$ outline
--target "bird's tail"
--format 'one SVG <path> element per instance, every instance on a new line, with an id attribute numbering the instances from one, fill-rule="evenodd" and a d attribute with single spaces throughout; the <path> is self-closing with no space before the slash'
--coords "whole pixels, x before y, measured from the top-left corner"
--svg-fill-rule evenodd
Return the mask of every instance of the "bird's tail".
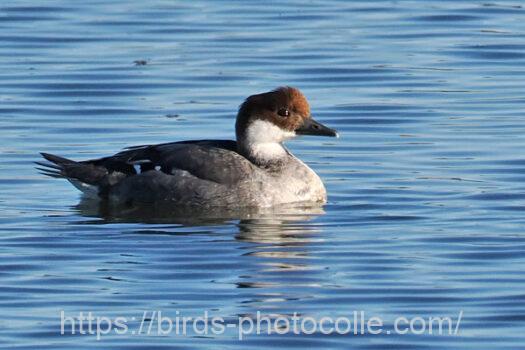
<path id="1" fill-rule="evenodd" d="M 34 163 L 40 166 L 35 168 L 42 174 L 51 177 L 58 178 L 68 178 L 67 174 L 65 171 L 67 165 L 75 164 L 77 162 L 58 156 L 52 154 L 44 153 L 40 153 L 44 159 L 45 159 L 49 162 L 40 162 L 38 161 Z"/>
<path id="2" fill-rule="evenodd" d="M 42 157 L 49 162 L 35 162 L 38 166 L 37 168 L 41 174 L 55 178 L 64 178 L 68 180 L 76 187 L 83 192 L 90 195 L 99 193 L 101 189 L 107 181 L 108 173 L 106 168 L 86 162 L 78 162 L 52 154 L 45 153 L 41 153 Z"/>

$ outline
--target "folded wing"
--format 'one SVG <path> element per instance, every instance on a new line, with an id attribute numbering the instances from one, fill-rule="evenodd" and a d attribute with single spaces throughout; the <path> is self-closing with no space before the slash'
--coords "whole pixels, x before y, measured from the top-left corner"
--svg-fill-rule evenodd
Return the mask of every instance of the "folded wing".
<path id="1" fill-rule="evenodd" d="M 181 182 L 186 186 L 200 187 L 202 183 L 214 183 L 218 185 L 233 184 L 243 180 L 245 174 L 253 170 L 254 165 L 244 157 L 237 153 L 235 141 L 217 140 L 204 140 L 200 141 L 187 141 L 153 145 L 148 145 L 132 147 L 110 157 L 78 162 L 46 153 L 41 154 L 50 163 L 37 162 L 43 174 L 54 177 L 65 178 L 72 182 L 76 187 L 82 190 L 95 187 L 100 195 L 108 193 L 115 187 L 127 182 L 136 186 L 141 185 L 147 187 L 154 185 L 169 187 Z M 133 190 L 140 191 L 140 187 Z"/>

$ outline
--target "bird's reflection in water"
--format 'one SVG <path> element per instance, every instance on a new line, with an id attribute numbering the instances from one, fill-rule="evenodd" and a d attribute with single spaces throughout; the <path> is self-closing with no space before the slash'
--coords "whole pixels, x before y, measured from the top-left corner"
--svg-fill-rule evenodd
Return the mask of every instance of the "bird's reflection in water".
<path id="1" fill-rule="evenodd" d="M 236 240 L 249 243 L 243 247 L 245 251 L 242 258 L 251 258 L 250 266 L 254 267 L 250 272 L 238 276 L 237 288 L 253 288 L 252 293 L 246 294 L 246 298 L 243 302 L 242 316 L 253 315 L 254 311 L 268 312 L 274 317 L 287 314 L 291 314 L 294 304 L 299 304 L 310 298 L 308 290 L 317 284 L 319 271 L 316 265 L 312 265 L 310 250 L 315 242 L 322 240 L 318 226 L 311 223 L 312 219 L 325 213 L 321 207 L 294 208 L 289 208 L 285 211 L 280 211 L 278 215 L 268 216 L 250 220 L 241 220 L 238 225 L 239 231 L 236 236 Z"/>
<path id="2" fill-rule="evenodd" d="M 214 208 L 201 210 L 164 205 L 135 207 L 116 207 L 101 201 L 85 198 L 75 207 L 81 215 L 97 220 L 84 223 L 133 223 L 156 224 L 177 224 L 186 226 L 226 225 L 235 229 L 234 236 L 239 245 L 232 245 L 233 258 L 239 260 L 238 268 L 231 271 L 232 276 L 226 280 L 213 282 L 231 284 L 239 288 L 256 288 L 250 293 L 243 293 L 242 308 L 253 307 L 262 310 L 274 310 L 287 301 L 304 298 L 304 288 L 312 287 L 318 280 L 319 269 L 315 266 L 311 266 L 310 250 L 312 244 L 322 240 L 318 226 L 311 221 L 324 213 L 321 206 L 292 206 L 263 209 L 246 208 L 233 210 Z M 171 234 L 173 227 L 168 227 L 166 233 L 156 228 L 155 233 Z M 222 258 L 207 255 L 206 258 L 214 261 Z M 206 252 L 208 247 L 203 246 L 201 251 Z M 141 233 L 145 230 L 139 229 L 136 233 Z"/>
<path id="3" fill-rule="evenodd" d="M 249 241 L 260 235 L 269 239 L 273 236 L 278 242 L 282 229 L 293 223 L 308 221 L 317 216 L 324 214 L 322 207 L 315 205 L 298 205 L 267 208 L 257 208 L 249 207 L 228 209 L 217 207 L 205 208 L 185 207 L 177 205 L 169 205 L 169 203 L 162 203 L 151 205 L 118 206 L 108 202 L 83 196 L 80 201 L 74 208 L 81 216 L 95 219 L 104 223 L 133 223 L 156 224 L 178 224 L 186 226 L 194 226 L 224 224 L 234 221 L 239 221 L 239 239 Z M 251 239 L 249 231 L 256 231 Z M 282 232 L 287 236 L 287 232 Z"/>

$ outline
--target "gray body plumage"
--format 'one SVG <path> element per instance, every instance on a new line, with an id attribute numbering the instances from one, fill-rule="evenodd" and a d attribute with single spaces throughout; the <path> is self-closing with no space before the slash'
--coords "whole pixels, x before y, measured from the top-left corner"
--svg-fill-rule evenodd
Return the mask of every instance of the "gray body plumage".
<path id="1" fill-rule="evenodd" d="M 243 207 L 247 206 L 266 207 L 291 203 L 324 203 L 326 199 L 326 191 L 320 178 L 306 165 L 286 150 L 286 156 L 275 162 L 257 165 L 236 151 L 238 146 L 235 141 L 203 140 L 205 141 L 188 141 L 130 148 L 111 157 L 81 162 L 76 162 L 48 154 L 42 154 L 45 158 L 55 164 L 39 163 L 48 167 L 47 174 L 68 179 L 78 188 L 88 194 L 96 191 L 99 196 L 115 203 L 126 204 L 161 202 L 169 202 L 177 205 L 207 207 Z"/>

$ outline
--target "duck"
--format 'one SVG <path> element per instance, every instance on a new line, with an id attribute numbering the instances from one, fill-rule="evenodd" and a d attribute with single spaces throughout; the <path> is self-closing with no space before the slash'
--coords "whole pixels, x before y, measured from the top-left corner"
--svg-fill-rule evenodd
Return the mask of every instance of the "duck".
<path id="1" fill-rule="evenodd" d="M 271 91 L 250 96 L 239 106 L 235 126 L 236 140 L 214 140 L 210 139 L 182 141 L 129 147 L 111 156 L 91 160 L 77 161 L 48 153 L 40 153 L 46 161 L 36 161 L 37 169 L 44 175 L 67 180 L 88 197 L 125 205 L 160 203 L 169 203 L 177 206 L 205 208 L 219 207 L 228 208 L 244 207 L 265 208 L 282 205 L 297 204 L 326 204 L 327 193 L 321 178 L 307 165 L 285 147 L 284 143 L 301 135 L 339 137 L 337 132 L 312 118 L 308 101 L 301 91 L 295 87 L 284 86 Z"/>

